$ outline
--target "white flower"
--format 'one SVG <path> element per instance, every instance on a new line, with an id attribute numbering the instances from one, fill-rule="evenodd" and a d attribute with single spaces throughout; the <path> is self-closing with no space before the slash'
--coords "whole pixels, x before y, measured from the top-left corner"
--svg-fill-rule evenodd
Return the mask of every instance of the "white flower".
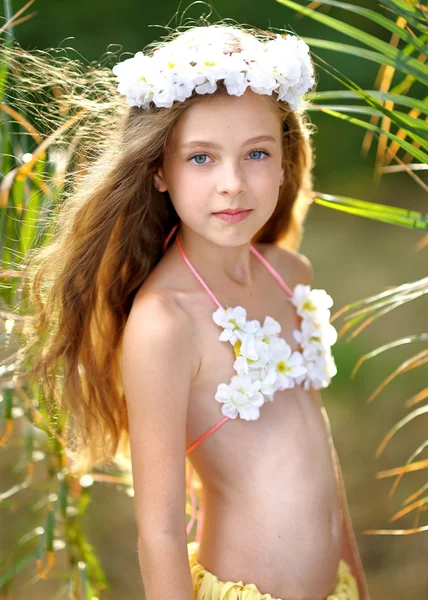
<path id="1" fill-rule="evenodd" d="M 264 367 L 258 370 L 250 371 L 249 375 L 252 381 L 259 381 L 260 385 L 260 390 L 263 395 L 267 401 L 273 401 L 274 394 L 276 390 L 275 384 L 277 380 L 277 373 L 274 365 L 269 364 Z"/>
<path id="2" fill-rule="evenodd" d="M 330 316 L 330 312 L 328 309 L 333 305 L 333 301 L 330 295 L 328 295 L 326 291 L 321 289 L 311 289 L 309 285 L 297 284 L 294 289 L 293 295 L 289 300 L 296 306 L 298 315 L 314 322 L 317 326 L 329 321 Z"/>
<path id="3" fill-rule="evenodd" d="M 275 78 L 279 84 L 278 95 L 278 100 L 288 101 L 292 110 L 296 110 L 301 105 L 301 96 L 311 88 L 315 81 L 312 71 L 312 67 L 309 54 L 309 46 L 302 40 L 298 39 L 294 36 L 288 36 L 285 38 L 277 34 L 276 38 L 266 43 L 266 52 L 272 64 Z"/>
<path id="4" fill-rule="evenodd" d="M 258 336 L 246 333 L 234 348 L 235 353 L 239 352 L 238 356 L 235 361 L 233 366 L 239 375 L 247 375 L 250 369 L 257 369 L 266 365 L 269 360 L 269 345 L 260 339 Z"/>
<path id="5" fill-rule="evenodd" d="M 249 361 L 255 362 L 259 359 L 259 355 L 256 348 L 256 340 L 255 336 L 251 335 L 246 335 L 243 340 L 237 343 L 239 354 L 238 358 L 234 362 L 233 368 L 237 371 L 238 375 L 247 375 L 249 371 Z"/>
<path id="6" fill-rule="evenodd" d="M 217 87 L 216 80 L 223 79 L 226 75 L 227 71 L 222 63 L 222 55 L 210 48 L 200 48 L 192 60 L 197 63 L 192 68 L 194 78 L 197 75 L 195 89 L 198 94 L 213 93 Z"/>
<path id="7" fill-rule="evenodd" d="M 249 61 L 247 76 L 248 81 L 251 88 L 254 92 L 261 94 L 266 94 L 270 95 L 275 88 L 278 87 L 278 83 L 274 76 L 274 73 L 270 58 L 264 51 L 258 55 L 257 60 Z"/>
<path id="8" fill-rule="evenodd" d="M 328 379 L 328 383 L 329 383 L 331 378 L 335 376 L 337 373 L 337 367 L 333 356 L 331 352 L 327 352 L 325 356 L 326 363 L 325 366 L 325 372 Z"/>
<path id="9" fill-rule="evenodd" d="M 269 47 L 266 52 L 266 54 L 271 62 L 273 71 L 277 80 L 280 85 L 285 85 L 289 88 L 301 83 L 301 74 L 302 70 L 301 63 L 299 56 L 288 51 L 290 45 L 283 38 L 279 37 L 277 40 L 269 42 Z"/>
<path id="10" fill-rule="evenodd" d="M 323 354 L 325 355 L 317 356 L 315 360 L 306 361 L 307 369 L 308 369 L 307 374 L 303 381 L 303 385 L 304 389 L 308 389 L 311 386 L 317 389 L 326 387 L 330 382 L 331 377 L 335 375 L 337 371 L 333 356 L 329 353 Z M 298 383 L 302 383 L 300 379 Z"/>
<path id="11" fill-rule="evenodd" d="M 260 330 L 260 334 L 262 338 L 266 343 L 270 344 L 272 339 L 280 334 L 281 330 L 281 326 L 276 320 L 269 316 L 266 316 L 262 327 Z"/>
<path id="12" fill-rule="evenodd" d="M 257 320 L 250 320 L 245 323 L 243 330 L 245 334 L 257 335 L 260 338 L 259 333 L 261 330 L 261 326 L 259 321 Z M 239 335 L 242 335 L 241 331 Z"/>
<path id="13" fill-rule="evenodd" d="M 337 332 L 333 325 L 329 323 L 324 323 L 319 327 L 312 321 L 308 319 L 303 319 L 300 328 L 293 331 L 293 337 L 299 344 L 302 347 L 312 344 L 319 344 L 323 346 L 331 346 L 335 344 L 337 340 Z"/>
<path id="14" fill-rule="evenodd" d="M 162 84 L 159 75 L 152 62 L 150 57 L 145 56 L 142 52 L 137 52 L 133 57 L 129 58 L 114 66 L 112 70 L 119 80 L 118 89 L 119 93 L 126 95 L 129 106 L 144 106 L 151 102 L 156 91 Z"/>
<path id="15" fill-rule="evenodd" d="M 229 385 L 223 383 L 218 386 L 214 399 L 224 404 L 221 408 L 222 414 L 233 419 L 238 416 L 245 420 L 255 420 L 259 418 L 259 407 L 263 406 L 264 400 L 263 396 L 260 392 L 260 385 L 259 381 L 253 381 L 248 377 L 233 376 Z"/>
<path id="16" fill-rule="evenodd" d="M 272 349 L 271 363 L 275 368 L 277 376 L 276 385 L 276 389 L 282 390 L 295 387 L 295 378 L 306 373 L 303 357 L 301 353 L 297 351 L 293 352 L 290 346 L 284 339 L 280 339 L 278 342 Z"/>
<path id="17" fill-rule="evenodd" d="M 157 92 L 152 100 L 157 106 L 170 107 L 175 100 L 182 101 L 190 97 L 195 86 L 194 73 L 191 63 L 192 55 L 183 48 L 178 52 L 171 47 L 166 46 L 165 48 L 157 49 L 154 53 L 152 59 L 154 68 L 163 78 L 163 86 L 158 88 Z"/>
<path id="18" fill-rule="evenodd" d="M 223 327 L 224 331 L 220 334 L 219 339 L 221 341 L 229 341 L 233 345 L 240 339 L 237 334 L 240 333 L 244 333 L 244 329 L 246 322 L 247 312 L 243 307 L 239 306 L 234 308 L 230 307 L 226 309 L 219 307 L 213 314 L 213 319 L 216 324 Z"/>

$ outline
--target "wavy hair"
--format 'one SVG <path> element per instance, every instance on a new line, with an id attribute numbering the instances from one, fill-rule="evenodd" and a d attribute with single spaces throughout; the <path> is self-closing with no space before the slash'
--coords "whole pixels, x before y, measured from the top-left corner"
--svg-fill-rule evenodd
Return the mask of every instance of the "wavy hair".
<path id="1" fill-rule="evenodd" d="M 202 97 L 195 93 L 183 102 L 176 102 L 169 108 L 153 107 L 147 110 L 129 106 L 116 90 L 117 83 L 109 67 L 96 63 L 86 67 L 66 56 L 52 56 L 46 51 L 26 51 L 16 46 L 2 49 L 14 68 L 16 100 L 23 89 L 42 93 L 47 89 L 54 90 L 56 99 L 37 105 L 27 100 L 19 100 L 26 110 L 32 109 L 53 134 L 58 145 L 73 149 L 73 168 L 67 176 L 60 201 L 44 217 L 53 232 L 47 243 L 28 252 L 24 262 L 28 285 L 29 310 L 26 319 L 26 344 L 21 353 L 22 364 L 29 360 L 30 369 L 26 374 L 37 378 L 46 398 L 67 416 L 64 432 L 71 473 L 84 474 L 95 466 L 117 461 L 122 466 L 129 463 L 128 417 L 120 370 L 122 334 L 135 294 L 162 257 L 169 232 L 180 221 L 167 192 L 161 193 L 153 186 L 153 173 L 161 165 L 167 138 L 180 116 Z M 275 211 L 252 241 L 279 245 L 286 248 L 299 249 L 304 221 L 313 198 L 312 173 L 314 156 L 310 141 L 312 128 L 304 110 L 292 111 L 287 103 L 266 95 L 266 101 L 274 102 L 280 112 L 283 132 L 283 156 L 286 162 L 286 170 Z M 207 26 L 212 40 L 227 52 L 240 52 L 245 36 L 254 36 L 263 41 L 276 35 L 268 31 L 220 22 L 177 30 L 145 49 L 146 55 L 169 43 L 203 43 Z M 227 93 L 225 86 L 219 83 L 215 94 Z"/>

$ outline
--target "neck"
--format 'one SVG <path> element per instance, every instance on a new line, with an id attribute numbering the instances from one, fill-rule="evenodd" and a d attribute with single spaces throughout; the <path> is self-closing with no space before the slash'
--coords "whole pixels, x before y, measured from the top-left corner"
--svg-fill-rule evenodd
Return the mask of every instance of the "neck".
<path id="1" fill-rule="evenodd" d="M 176 235 L 176 243 L 181 245 L 182 250 L 190 262 L 202 277 L 208 277 L 213 284 L 221 285 L 229 281 L 244 287 L 252 285 L 254 278 L 254 263 L 251 259 L 251 240 L 240 245 L 220 245 L 197 234 L 182 225 Z"/>

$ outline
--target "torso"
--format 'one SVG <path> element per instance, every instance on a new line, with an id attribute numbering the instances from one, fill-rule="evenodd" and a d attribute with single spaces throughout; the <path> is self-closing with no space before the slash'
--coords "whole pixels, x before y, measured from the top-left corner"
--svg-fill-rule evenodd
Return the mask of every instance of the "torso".
<path id="1" fill-rule="evenodd" d="M 254 583 L 262 593 L 288 600 L 323 600 L 334 588 L 342 547 L 342 527 L 339 497 L 332 460 L 329 437 L 321 410 L 320 391 L 298 387 L 276 392 L 274 400 L 263 405 L 258 420 L 230 419 L 195 449 L 189 458 L 204 486 L 205 514 L 198 561 L 221 580 Z M 141 288 L 138 294 L 159 293 L 173 295 L 178 305 L 190 315 L 194 323 L 198 341 L 187 418 L 187 447 L 221 418 L 220 404 L 213 398 L 219 383 L 228 383 L 233 375 L 233 351 L 230 345 L 218 340 L 221 329 L 211 320 L 216 305 L 193 275 L 173 244 Z M 213 286 L 201 272 L 201 275 L 223 305 L 243 306 L 251 319 L 262 321 L 267 314 L 280 323 L 282 336 L 295 351 L 299 348 L 291 332 L 300 325 L 300 319 L 285 293 L 265 267 L 254 257 L 255 278 L 251 289 L 228 285 L 227 291 Z M 302 269 L 298 258 L 271 245 L 255 244 L 256 248 L 279 273 L 290 288 L 301 282 Z"/>

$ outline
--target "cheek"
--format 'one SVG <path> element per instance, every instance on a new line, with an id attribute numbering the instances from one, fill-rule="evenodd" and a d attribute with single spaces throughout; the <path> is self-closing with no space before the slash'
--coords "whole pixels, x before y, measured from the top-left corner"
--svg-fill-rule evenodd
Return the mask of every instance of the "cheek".
<path id="1" fill-rule="evenodd" d="M 187 194 L 191 189 L 196 190 L 207 182 L 207 177 L 198 172 L 197 168 L 193 167 L 185 162 L 173 169 L 170 174 L 170 188 L 178 194 L 183 194 L 185 190 Z"/>

